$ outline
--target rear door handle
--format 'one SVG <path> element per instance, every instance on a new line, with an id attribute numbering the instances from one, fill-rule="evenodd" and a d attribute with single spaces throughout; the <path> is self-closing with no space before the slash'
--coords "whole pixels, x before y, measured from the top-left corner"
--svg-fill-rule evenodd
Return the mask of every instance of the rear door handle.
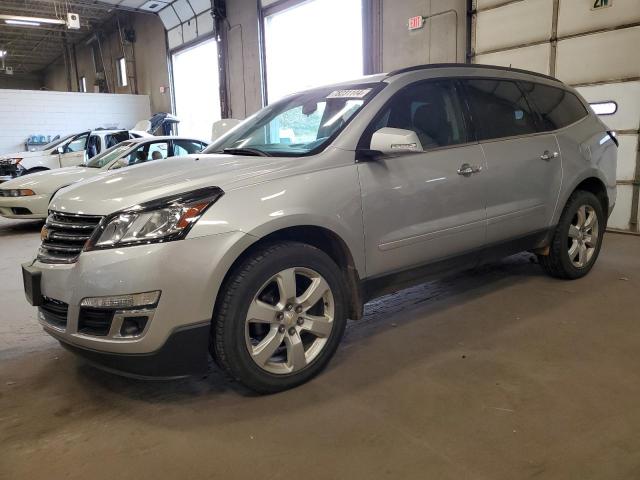
<path id="1" fill-rule="evenodd" d="M 543 154 L 540 157 L 540 159 L 544 160 L 548 160 L 547 161 L 558 157 L 559 155 L 559 153 L 554 151 L 555 152 L 551 152 L 547 150 L 545 150 Z"/>
<path id="2" fill-rule="evenodd" d="M 477 173 L 481 172 L 482 168 L 481 166 L 473 166 L 467 163 L 463 163 L 457 171 L 458 174 L 467 177 L 475 173 Z"/>

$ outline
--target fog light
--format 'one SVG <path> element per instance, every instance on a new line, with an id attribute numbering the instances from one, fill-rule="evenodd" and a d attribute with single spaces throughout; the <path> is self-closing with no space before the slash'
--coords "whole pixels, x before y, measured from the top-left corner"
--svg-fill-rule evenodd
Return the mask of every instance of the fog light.
<path id="1" fill-rule="evenodd" d="M 145 316 L 136 316 L 132 317 L 124 317 L 122 325 L 120 331 L 120 336 L 138 336 L 143 332 L 146 325 L 149 317 Z"/>
<path id="2" fill-rule="evenodd" d="M 123 295 L 99 297 L 89 297 L 82 299 L 80 306 L 82 307 L 109 309 L 137 308 L 144 307 L 153 307 L 157 305 L 161 291 L 154 291 L 128 295 Z"/>

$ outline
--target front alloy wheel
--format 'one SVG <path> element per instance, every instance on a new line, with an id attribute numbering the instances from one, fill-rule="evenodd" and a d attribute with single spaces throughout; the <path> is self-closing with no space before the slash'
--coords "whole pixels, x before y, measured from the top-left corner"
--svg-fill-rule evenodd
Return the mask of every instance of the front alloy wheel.
<path id="1" fill-rule="evenodd" d="M 295 267 L 281 271 L 272 277 L 258 290 L 251 303 L 246 317 L 245 342 L 252 359 L 259 367 L 272 374 L 286 374 L 300 371 L 315 360 L 324 348 L 333 328 L 334 308 L 334 297 L 326 280 L 317 272 L 309 268 Z"/>
<path id="2" fill-rule="evenodd" d="M 210 349 L 216 360 L 229 374 L 246 386 L 260 393 L 272 393 L 294 387 L 311 379 L 325 367 L 337 349 L 346 325 L 347 288 L 342 272 L 333 259 L 321 250 L 311 245 L 290 241 L 281 241 L 258 248 L 231 271 L 219 294 L 214 311 L 211 345 Z"/>

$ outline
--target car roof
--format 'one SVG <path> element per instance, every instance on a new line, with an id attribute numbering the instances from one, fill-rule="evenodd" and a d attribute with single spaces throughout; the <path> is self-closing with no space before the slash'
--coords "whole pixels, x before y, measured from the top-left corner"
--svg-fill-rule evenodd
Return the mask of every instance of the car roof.
<path id="1" fill-rule="evenodd" d="M 471 73 L 479 73 L 482 75 L 496 75 L 507 78 L 527 76 L 545 80 L 560 83 L 561 81 L 551 76 L 537 72 L 515 68 L 496 65 L 474 64 L 452 63 L 436 63 L 432 64 L 418 65 L 395 70 L 388 73 L 383 80 L 387 81 L 399 76 L 413 72 L 447 70 L 459 73 L 463 75 L 468 75 Z"/>
<path id="2" fill-rule="evenodd" d="M 318 89 L 351 87 L 355 85 L 361 85 L 380 83 L 392 83 L 396 80 L 408 75 L 423 71 L 432 73 L 433 77 L 444 76 L 467 76 L 476 74 L 483 76 L 501 77 L 522 80 L 527 79 L 533 81 L 537 79 L 542 80 L 546 83 L 555 83 L 564 86 L 561 81 L 551 76 L 536 72 L 515 68 L 494 65 L 476 64 L 454 63 L 436 63 L 432 64 L 417 65 L 395 70 L 387 73 L 381 73 L 364 76 L 337 83 L 323 85 L 293 93 L 289 96 L 293 96 Z"/>

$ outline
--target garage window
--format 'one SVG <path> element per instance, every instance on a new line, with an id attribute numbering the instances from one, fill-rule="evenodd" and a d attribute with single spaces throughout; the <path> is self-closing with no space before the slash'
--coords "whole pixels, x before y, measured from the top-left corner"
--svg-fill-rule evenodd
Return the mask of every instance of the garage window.
<path id="1" fill-rule="evenodd" d="M 523 88 L 539 113 L 542 119 L 544 131 L 549 131 L 559 129 L 571 124 L 585 117 L 588 113 L 585 107 L 577 96 L 567 90 L 540 84 L 528 82 L 522 82 Z"/>
<path id="2" fill-rule="evenodd" d="M 608 101 L 604 102 L 589 103 L 594 112 L 598 115 L 612 115 L 617 112 L 618 106 L 615 101 Z"/>
<path id="3" fill-rule="evenodd" d="M 484 140 L 521 135 L 532 134 L 537 132 L 535 116 L 526 99 L 523 92 L 515 82 L 498 80 L 469 80 L 462 82 L 465 84 L 471 107 L 478 140 Z"/>
<path id="4" fill-rule="evenodd" d="M 264 27 L 265 61 L 267 96 L 268 103 L 272 103 L 288 94 L 319 86 L 357 78 L 363 75 L 362 0 L 309 0 L 285 9 L 277 8 L 265 8 Z"/>
<path id="5" fill-rule="evenodd" d="M 212 127 L 214 122 L 221 119 L 220 89 L 218 63 L 218 47 L 216 39 L 210 39 L 188 48 L 177 51 L 172 55 L 172 67 L 176 116 L 181 119 L 177 129 L 181 135 L 187 135 L 204 139 L 211 138 Z"/>

